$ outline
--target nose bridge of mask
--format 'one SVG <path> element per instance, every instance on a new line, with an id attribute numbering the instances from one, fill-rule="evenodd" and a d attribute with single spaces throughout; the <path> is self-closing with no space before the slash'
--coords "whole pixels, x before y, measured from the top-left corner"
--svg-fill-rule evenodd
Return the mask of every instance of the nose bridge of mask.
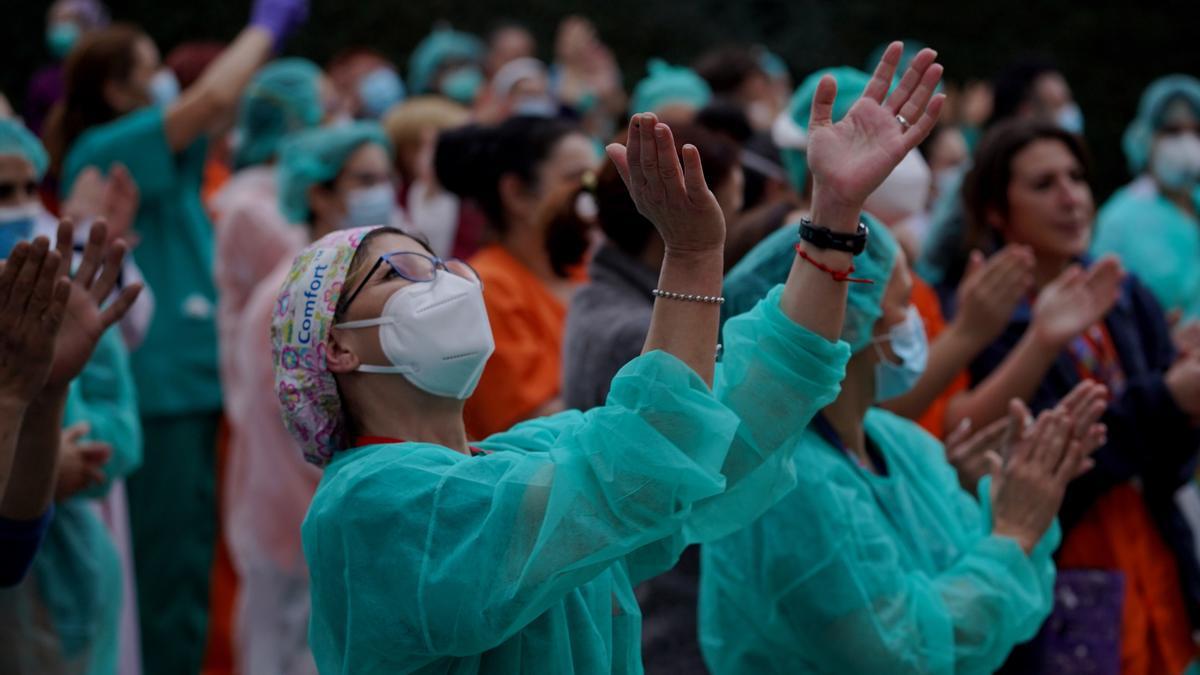
<path id="1" fill-rule="evenodd" d="M 869 212 L 883 218 L 902 219 L 919 213 L 924 210 L 929 194 L 932 181 L 932 175 L 928 165 L 916 149 L 912 149 L 884 181 L 865 201 L 864 208 Z"/>
<path id="2" fill-rule="evenodd" d="M 880 346 L 884 343 L 890 343 L 893 352 L 900 361 L 900 365 L 906 364 L 910 360 L 918 356 L 920 339 L 924 332 L 924 325 L 919 313 L 914 306 L 910 305 L 906 311 L 905 319 L 889 327 L 887 335 L 871 340 L 882 360 L 892 363 Z"/>

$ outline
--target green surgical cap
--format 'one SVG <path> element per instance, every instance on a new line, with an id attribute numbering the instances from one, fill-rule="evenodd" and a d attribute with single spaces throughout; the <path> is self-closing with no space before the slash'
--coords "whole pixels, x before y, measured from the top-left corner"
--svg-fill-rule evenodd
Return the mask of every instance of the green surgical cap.
<path id="1" fill-rule="evenodd" d="M 1168 105 L 1174 101 L 1181 99 L 1187 102 L 1200 118 L 1200 80 L 1188 75 L 1175 74 L 1163 77 L 1150 84 L 1143 93 L 1139 105 L 1137 115 L 1127 128 L 1122 140 L 1122 145 L 1131 174 L 1137 175 L 1143 172 L 1147 165 L 1154 133 L 1163 122 L 1162 118 Z"/>
<path id="2" fill-rule="evenodd" d="M 33 167 L 39 182 L 43 177 L 48 167 L 48 156 L 40 140 L 21 123 L 13 119 L 0 119 L 0 155 L 17 155 L 29 162 Z"/>
<path id="3" fill-rule="evenodd" d="M 370 143 L 378 144 L 390 152 L 390 145 L 381 126 L 375 122 L 362 121 L 339 127 L 317 128 L 302 131 L 287 138 L 282 145 L 277 171 L 280 206 L 285 217 L 292 223 L 307 223 L 309 216 L 308 191 L 310 187 L 336 179 L 350 155 L 361 146 Z"/>
<path id="4" fill-rule="evenodd" d="M 842 339 L 848 343 L 852 353 L 856 353 L 869 345 L 872 339 L 874 325 L 882 315 L 882 303 L 897 257 L 899 246 L 889 229 L 873 219 L 868 219 L 870 231 L 867 245 L 864 251 L 854 258 L 855 278 L 868 279 L 875 283 L 850 283 L 842 334 Z"/>
<path id="5" fill-rule="evenodd" d="M 861 71 L 847 66 L 819 70 L 804 80 L 794 94 L 788 106 L 788 113 L 795 124 L 801 129 L 807 131 L 809 124 L 812 104 L 820 80 L 826 75 L 832 75 L 835 79 L 838 87 L 833 110 L 834 123 L 842 119 L 864 91 L 869 80 L 869 76 Z M 782 158 L 794 188 L 799 192 L 803 192 L 807 177 L 807 168 L 805 151 L 797 148 L 783 148 Z"/>
<path id="6" fill-rule="evenodd" d="M 319 125 L 324 115 L 319 88 L 321 70 L 310 61 L 298 58 L 276 60 L 262 68 L 255 76 L 243 94 L 239 107 L 236 126 L 237 145 L 234 160 L 235 169 L 265 163 L 275 157 L 286 135 Z"/>
<path id="7" fill-rule="evenodd" d="M 478 61 L 483 58 L 484 46 L 481 40 L 472 34 L 445 28 L 435 30 L 417 45 L 410 57 L 408 83 L 414 94 L 432 93 L 434 76 L 443 64 L 453 61 Z"/>
<path id="8" fill-rule="evenodd" d="M 630 105 L 632 113 L 655 112 L 670 104 L 678 103 L 689 104 L 698 109 L 704 107 L 713 96 L 708 84 L 694 71 L 688 67 L 673 66 L 659 59 L 651 59 L 647 65 L 648 76 L 639 82 L 633 91 Z"/>

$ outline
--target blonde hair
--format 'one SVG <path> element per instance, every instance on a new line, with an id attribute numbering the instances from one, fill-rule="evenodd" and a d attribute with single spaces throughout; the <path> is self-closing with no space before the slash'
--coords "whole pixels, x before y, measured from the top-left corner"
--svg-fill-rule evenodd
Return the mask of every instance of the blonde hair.
<path id="1" fill-rule="evenodd" d="M 420 144 L 422 136 L 426 129 L 441 131 L 466 125 L 470 120 L 470 112 L 467 108 L 441 96 L 418 96 L 409 99 L 391 109 L 383 118 L 383 127 L 397 155 L 402 156 L 407 152 L 413 150 Z"/>

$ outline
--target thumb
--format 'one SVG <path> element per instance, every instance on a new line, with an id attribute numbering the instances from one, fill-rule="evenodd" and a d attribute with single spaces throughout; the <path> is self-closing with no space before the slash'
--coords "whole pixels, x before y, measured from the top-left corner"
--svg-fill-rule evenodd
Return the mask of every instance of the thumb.
<path id="1" fill-rule="evenodd" d="M 621 178 L 627 189 L 631 189 L 627 152 L 626 146 L 618 143 L 614 143 L 606 146 L 606 154 L 614 164 Z"/>
<path id="2" fill-rule="evenodd" d="M 108 461 L 112 454 L 112 447 L 108 443 L 100 442 L 89 442 L 80 446 L 80 453 L 82 458 L 87 464 L 94 465 L 102 465 Z"/>
<path id="3" fill-rule="evenodd" d="M 974 277 L 982 267 L 984 263 L 984 257 L 981 251 L 977 249 L 971 251 L 966 269 L 963 276 L 963 282 Z"/>
<path id="4" fill-rule="evenodd" d="M 831 126 L 833 123 L 832 119 L 833 109 L 837 93 L 837 84 L 833 76 L 827 74 L 821 78 L 814 96 L 810 117 L 810 129 L 826 126 Z"/>
<path id="5" fill-rule="evenodd" d="M 84 437 L 90 432 L 91 428 L 89 423 L 85 421 L 81 421 L 68 427 L 64 430 L 64 439 L 69 442 L 74 442 Z"/>
<path id="6" fill-rule="evenodd" d="M 992 476 L 994 481 L 998 479 L 1003 470 L 1004 464 L 1003 458 L 997 452 L 989 450 L 985 454 L 985 459 L 988 464 L 988 474 Z"/>

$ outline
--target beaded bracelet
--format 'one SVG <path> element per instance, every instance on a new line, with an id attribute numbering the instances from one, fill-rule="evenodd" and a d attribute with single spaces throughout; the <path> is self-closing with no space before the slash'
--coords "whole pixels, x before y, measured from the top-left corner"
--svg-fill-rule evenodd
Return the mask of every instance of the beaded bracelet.
<path id="1" fill-rule="evenodd" d="M 725 298 L 720 296 L 711 296 L 677 293 L 660 289 L 654 289 L 651 294 L 657 297 L 674 300 L 715 304 L 719 305 L 725 303 Z"/>

